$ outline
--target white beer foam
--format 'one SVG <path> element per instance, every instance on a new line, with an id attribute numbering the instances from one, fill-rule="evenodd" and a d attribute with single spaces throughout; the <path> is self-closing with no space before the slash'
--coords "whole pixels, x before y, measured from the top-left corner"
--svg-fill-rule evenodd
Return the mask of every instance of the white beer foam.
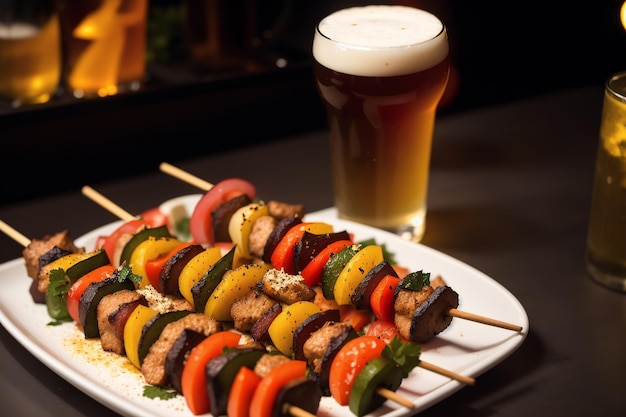
<path id="1" fill-rule="evenodd" d="M 442 22 L 431 13 L 411 7 L 378 5 L 344 9 L 331 14 L 320 21 L 315 34 L 313 45 L 313 56 L 323 66 L 339 72 L 362 76 L 390 76 L 403 75 L 431 68 L 443 60 L 448 54 L 447 32 Z"/>

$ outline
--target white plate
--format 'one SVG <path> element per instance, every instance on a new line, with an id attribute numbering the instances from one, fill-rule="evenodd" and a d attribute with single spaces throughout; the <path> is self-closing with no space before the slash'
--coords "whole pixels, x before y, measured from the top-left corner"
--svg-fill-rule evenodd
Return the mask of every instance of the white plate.
<path id="1" fill-rule="evenodd" d="M 22 258 L 0 264 L 0 323 L 31 353 L 52 370 L 85 393 L 121 415 L 136 417 L 174 417 L 194 416 L 188 409 L 182 396 L 166 401 L 143 398 L 144 377 L 123 357 L 102 351 L 99 340 L 85 340 L 83 334 L 70 322 L 56 327 L 46 325 L 51 321 L 43 305 L 34 305 L 29 294 L 31 279 L 26 276 Z M 460 296 L 459 309 L 523 326 L 521 333 L 455 318 L 449 327 L 432 341 L 422 346 L 422 360 L 466 376 L 476 377 L 496 365 L 518 348 L 526 337 L 529 325 L 527 315 L 523 307 L 511 293 L 494 280 L 477 270 L 449 256 L 425 246 L 405 241 L 395 235 L 355 223 L 339 220 L 333 208 L 306 215 L 307 220 L 324 221 L 333 224 L 335 231 L 346 230 L 354 234 L 357 241 L 372 237 L 395 253 L 398 261 L 412 271 L 422 270 L 433 275 L 441 274 L 445 280 Z M 444 399 L 465 385 L 459 382 L 418 367 L 403 382 L 398 393 L 416 404 L 412 410 L 388 401 L 371 416 L 399 417 L 411 415 Z M 317 415 L 332 417 L 354 417 L 348 408 L 340 406 L 330 398 L 323 398 Z M 116 222 L 97 229 L 76 240 L 77 244 L 91 250 L 98 236 L 108 234 L 121 222 Z M 182 198 L 190 213 L 198 197 L 194 195 Z"/>

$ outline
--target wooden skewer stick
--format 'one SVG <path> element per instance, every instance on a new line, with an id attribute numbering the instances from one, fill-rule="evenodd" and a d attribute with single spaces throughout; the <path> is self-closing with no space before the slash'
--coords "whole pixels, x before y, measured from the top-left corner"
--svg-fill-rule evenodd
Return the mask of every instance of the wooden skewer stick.
<path id="1" fill-rule="evenodd" d="M 25 247 L 30 244 L 30 239 L 25 236 L 6 223 L 0 219 L 0 230 L 20 244 Z"/>
<path id="2" fill-rule="evenodd" d="M 315 414 L 313 414 L 308 411 L 296 406 L 287 403 L 283 407 L 284 412 L 288 413 L 289 414 L 294 417 L 315 417 Z"/>
<path id="3" fill-rule="evenodd" d="M 160 164 L 160 170 L 163 172 L 206 191 L 210 190 L 213 186 L 213 184 L 206 181 L 185 171 L 170 164 L 165 162 Z"/>
<path id="4" fill-rule="evenodd" d="M 121 219 L 125 221 L 129 221 L 137 218 L 123 209 L 107 198 L 98 192 L 94 189 L 88 186 L 84 186 L 82 189 L 82 194 L 86 196 L 112 213 Z"/>
<path id="5" fill-rule="evenodd" d="M 476 314 L 463 311 L 453 308 L 448 311 L 448 315 L 454 317 L 468 320 L 478 322 L 484 324 L 520 332 L 522 331 L 523 327 L 518 325 L 513 324 L 482 316 Z"/>
<path id="6" fill-rule="evenodd" d="M 415 404 L 409 400 L 401 396 L 393 391 L 383 387 L 379 387 L 377 390 L 378 394 L 387 399 L 395 402 L 407 408 L 414 408 Z"/>
<path id="7" fill-rule="evenodd" d="M 420 361 L 418 366 L 422 368 L 439 374 L 469 385 L 475 385 L 475 379 L 471 377 L 465 376 L 440 367 L 431 363 L 423 361 Z"/>

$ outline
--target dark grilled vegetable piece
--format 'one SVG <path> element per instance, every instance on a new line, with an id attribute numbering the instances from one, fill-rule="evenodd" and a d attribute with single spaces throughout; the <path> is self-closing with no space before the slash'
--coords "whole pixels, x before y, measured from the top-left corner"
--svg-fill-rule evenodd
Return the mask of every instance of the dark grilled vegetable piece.
<path id="1" fill-rule="evenodd" d="M 211 218 L 212 218 L 213 229 L 215 242 L 227 242 L 231 240 L 229 232 L 229 222 L 234 213 L 240 208 L 253 202 L 247 194 L 242 194 L 226 201 L 213 210 Z"/>
<path id="2" fill-rule="evenodd" d="M 320 401 L 322 397 L 321 387 L 314 381 L 306 377 L 302 377 L 291 381 L 286 384 L 279 390 L 274 403 L 272 411 L 272 417 L 292 417 L 294 414 L 290 411 L 291 407 L 297 407 L 302 410 L 306 411 L 312 415 L 316 415 L 319 408 Z"/>
<path id="3" fill-rule="evenodd" d="M 206 374 L 207 392 L 211 409 L 211 415 L 216 416 L 226 415 L 227 410 L 227 406 L 230 389 L 234 380 L 238 370 L 243 366 L 253 370 L 260 357 L 268 352 L 260 345 L 256 347 L 230 349 L 221 355 L 212 359 L 207 362 L 206 369 Z"/>
<path id="4" fill-rule="evenodd" d="M 193 244 L 183 248 L 167 260 L 159 273 L 159 280 L 164 294 L 175 295 L 179 293 L 179 284 L 178 279 L 182 270 L 189 261 L 204 250 L 202 246 L 197 244 Z"/>
<path id="5" fill-rule="evenodd" d="M 305 231 L 301 238 L 295 245 L 294 252 L 296 271 L 301 272 L 315 256 L 330 244 L 336 241 L 343 240 L 350 240 L 350 236 L 347 231 L 343 231 L 323 234 L 316 234 Z"/>
<path id="6" fill-rule="evenodd" d="M 232 268 L 236 248 L 235 246 L 225 255 L 220 258 L 209 270 L 205 275 L 200 278 L 196 284 L 192 287 L 191 291 L 193 299 L 194 308 L 200 312 L 204 312 L 207 301 L 218 284 L 226 272 Z"/>
<path id="7" fill-rule="evenodd" d="M 299 360 L 306 360 L 303 348 L 306 341 L 308 340 L 312 333 L 318 330 L 327 322 L 340 322 L 340 313 L 338 309 L 330 309 L 313 314 L 303 321 L 296 329 L 293 336 L 293 345 L 294 359 Z"/>
<path id="8" fill-rule="evenodd" d="M 268 331 L 269 327 L 273 321 L 282 311 L 282 305 L 279 303 L 277 303 L 268 310 L 264 312 L 251 328 L 250 333 L 254 340 L 259 342 L 270 341 L 271 339 Z"/>
<path id="9" fill-rule="evenodd" d="M 349 397 L 349 410 L 358 417 L 361 417 L 381 406 L 387 400 L 377 392 L 380 387 L 385 388 L 395 392 L 400 386 L 402 382 L 403 376 L 402 369 L 388 359 L 383 357 L 379 357 L 369 361 L 356 377 L 351 391 Z"/>
<path id="10" fill-rule="evenodd" d="M 179 311 L 172 311 L 164 313 L 159 313 L 152 318 L 143 326 L 138 347 L 138 352 L 139 364 L 142 364 L 151 347 L 158 338 L 166 325 L 175 321 L 191 313 L 191 311 L 185 310 L 181 310 Z"/>
<path id="11" fill-rule="evenodd" d="M 80 323 L 83 328 L 85 338 L 94 338 L 100 336 L 97 320 L 97 308 L 98 304 L 103 297 L 107 295 L 123 289 L 134 290 L 135 288 L 133 282 L 127 279 L 119 283 L 118 276 L 119 270 L 112 276 L 104 280 L 90 284 L 84 292 L 79 301 L 79 315 Z"/>
<path id="12" fill-rule="evenodd" d="M 69 278 L 71 283 L 73 283 L 79 278 L 85 275 L 89 272 L 101 266 L 108 265 L 110 261 L 104 249 L 100 249 L 93 252 L 93 254 L 78 262 L 73 265 L 66 270 L 65 273 Z"/>
<path id="13" fill-rule="evenodd" d="M 47 252 L 40 256 L 38 260 L 39 270 L 44 266 L 59 258 L 68 254 L 73 253 L 69 250 L 63 249 L 57 246 L 55 246 Z"/>
<path id="14" fill-rule="evenodd" d="M 108 320 L 110 324 L 115 330 L 115 337 L 119 340 L 123 342 L 124 336 L 124 328 L 127 321 L 130 316 L 135 309 L 138 305 L 142 305 L 148 308 L 148 301 L 144 298 L 146 297 L 142 297 L 137 300 L 121 304 L 119 307 L 108 316 Z M 123 343 L 121 343 L 122 347 L 123 350 Z M 124 354 L 125 352 L 121 353 Z"/>
<path id="15" fill-rule="evenodd" d="M 410 329 L 410 340 L 419 343 L 426 343 L 448 327 L 452 320 L 452 316 L 447 313 L 452 308 L 457 308 L 459 304 L 458 294 L 450 286 L 442 286 L 436 288 L 430 296 L 423 303 L 419 305 L 412 317 Z"/>
<path id="16" fill-rule="evenodd" d="M 196 345 L 207 337 L 203 334 L 191 329 L 184 329 L 178 337 L 166 355 L 165 366 L 166 382 L 174 388 L 178 393 L 182 393 L 181 383 L 181 379 L 184 366 L 189 353 Z"/>
<path id="17" fill-rule="evenodd" d="M 370 309 L 370 298 L 375 288 L 385 275 L 398 276 L 392 265 L 385 260 L 383 260 L 368 272 L 362 281 L 360 282 L 351 296 L 351 303 L 358 309 Z"/>
<path id="18" fill-rule="evenodd" d="M 278 221 L 276 225 L 270 234 L 264 248 L 264 253 L 261 259 L 267 263 L 271 263 L 271 256 L 276 247 L 280 241 L 287 232 L 291 228 L 296 225 L 302 223 L 302 219 L 299 217 L 284 217 Z"/>

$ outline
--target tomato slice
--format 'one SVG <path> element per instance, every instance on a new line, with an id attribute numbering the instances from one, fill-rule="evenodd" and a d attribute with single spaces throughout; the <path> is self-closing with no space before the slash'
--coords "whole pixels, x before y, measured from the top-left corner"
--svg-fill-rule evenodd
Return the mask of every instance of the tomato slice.
<path id="1" fill-rule="evenodd" d="M 393 321 L 390 321 L 381 319 L 377 319 L 370 324 L 365 334 L 368 336 L 373 336 L 377 337 L 387 344 L 396 336 L 404 340 L 404 338 L 400 335 L 396 326 Z"/>
<path id="2" fill-rule="evenodd" d="M 181 387 L 182 393 L 191 412 L 195 415 L 207 413 L 210 411 L 210 404 L 208 394 L 206 387 L 206 365 L 209 360 L 220 355 L 225 348 L 234 347 L 238 345 L 241 335 L 237 333 L 229 331 L 222 331 L 210 335 L 192 349 L 184 366 L 181 378 Z"/>
<path id="3" fill-rule="evenodd" d="M 107 264 L 91 271 L 79 278 L 73 283 L 68 291 L 66 301 L 68 313 L 73 320 L 77 323 L 80 323 L 79 316 L 79 304 L 81 296 L 90 284 L 101 281 L 112 275 L 116 269 L 113 265 Z"/>
<path id="4" fill-rule="evenodd" d="M 367 363 L 374 358 L 381 356 L 382 350 L 386 345 L 384 341 L 374 336 L 360 336 L 347 342 L 339 351 L 333 360 L 329 375 L 329 386 L 332 397 L 342 406 L 348 405 L 350 392 L 357 376 Z"/>
<path id="5" fill-rule="evenodd" d="M 237 178 L 230 178 L 221 181 L 214 185 L 210 190 L 206 192 L 195 206 L 189 222 L 190 233 L 194 241 L 200 244 L 215 244 L 214 238 L 212 219 L 212 212 L 221 204 L 241 194 L 247 194 L 253 201 L 256 197 L 256 190 L 253 184 L 245 180 Z"/>
<path id="6" fill-rule="evenodd" d="M 372 321 L 372 316 L 370 310 L 359 310 L 355 308 L 355 306 L 348 304 L 344 305 L 339 305 L 340 315 L 340 320 L 343 322 L 349 322 L 355 331 L 359 332 Z"/>
<path id="7" fill-rule="evenodd" d="M 250 406 L 250 417 L 272 417 L 272 411 L 275 400 L 281 388 L 290 381 L 301 376 L 305 376 L 307 363 L 299 360 L 290 360 L 279 365 L 271 370 L 261 381 L 254 392 Z"/>
<path id="8" fill-rule="evenodd" d="M 157 207 L 152 208 L 141 213 L 139 217 L 148 223 L 150 227 L 168 226 L 170 229 L 169 219 L 166 213 L 164 213 Z"/>
<path id="9" fill-rule="evenodd" d="M 262 379 L 262 377 L 255 373 L 252 369 L 242 366 L 237 372 L 232 384 L 227 405 L 227 415 L 230 417 L 249 417 L 250 403 L 255 391 Z"/>
<path id="10" fill-rule="evenodd" d="M 113 265 L 117 265 L 119 261 L 114 260 L 114 255 L 117 242 L 121 236 L 127 233 L 135 233 L 142 228 L 148 225 L 148 222 L 142 219 L 133 219 L 122 224 L 107 237 L 104 241 L 102 245 L 109 258 L 109 260 Z"/>

